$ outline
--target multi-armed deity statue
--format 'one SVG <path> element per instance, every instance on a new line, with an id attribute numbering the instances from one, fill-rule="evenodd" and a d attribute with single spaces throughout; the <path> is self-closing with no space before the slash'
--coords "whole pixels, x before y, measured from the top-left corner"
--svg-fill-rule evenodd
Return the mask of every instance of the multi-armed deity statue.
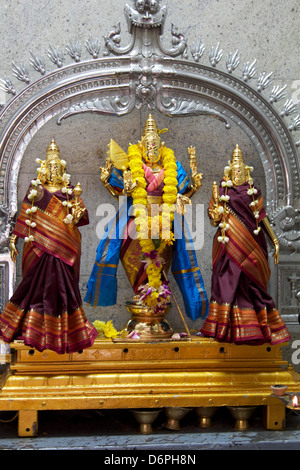
<path id="1" fill-rule="evenodd" d="M 78 286 L 81 248 L 81 235 L 77 227 L 89 224 L 88 215 L 80 196 L 82 191 L 79 182 L 75 189 L 69 182 L 69 176 L 66 172 L 66 162 L 60 159 L 59 150 L 53 139 L 46 152 L 46 160 L 38 160 L 39 165 L 37 178 L 32 181 L 23 202 L 10 242 L 11 259 L 16 260 L 18 238 L 24 239 L 22 266 L 22 281 L 0 315 L 0 327 L 2 339 L 7 342 L 17 339 L 23 340 L 26 345 L 33 347 L 40 351 L 50 349 L 59 353 L 76 352 L 92 345 L 98 333 L 86 318 Z"/>
<path id="2" fill-rule="evenodd" d="M 88 284 L 88 290 L 85 300 L 95 306 L 108 306 L 116 303 L 117 289 L 116 271 L 120 259 L 133 289 L 133 299 L 131 305 L 132 310 L 143 309 L 160 318 L 169 306 L 171 292 L 167 274 L 170 267 L 183 296 L 186 314 L 194 320 L 206 314 L 207 298 L 194 250 L 187 250 L 185 236 L 177 236 L 175 219 L 177 212 L 183 214 L 185 203 L 190 203 L 190 198 L 201 186 L 202 174 L 198 173 L 194 147 L 189 147 L 191 175 L 187 175 L 183 167 L 176 159 L 172 150 L 166 147 L 159 137 L 162 132 L 157 127 L 151 114 L 145 124 L 141 141 L 134 145 L 130 145 L 126 154 L 114 141 L 110 142 L 106 167 L 101 169 L 100 179 L 113 196 L 126 196 L 125 217 L 119 212 L 116 220 L 112 221 L 98 247 L 96 260 Z"/>
<path id="3" fill-rule="evenodd" d="M 209 216 L 214 226 L 219 226 L 214 239 L 212 256 L 213 267 L 211 287 L 211 299 L 209 307 L 209 314 L 204 323 L 201 332 L 206 336 L 212 337 L 218 340 L 240 344 L 259 344 L 267 342 L 274 344 L 284 342 L 290 339 L 289 333 L 271 297 L 267 291 L 267 284 L 270 277 L 270 268 L 268 262 L 268 253 L 264 230 L 274 245 L 274 261 L 278 264 L 279 250 L 279 244 L 266 215 L 260 191 L 253 184 L 253 180 L 250 173 L 252 168 L 244 163 L 242 151 L 236 146 L 231 160 L 224 170 L 224 175 L 220 187 L 214 182 L 209 209 Z"/>

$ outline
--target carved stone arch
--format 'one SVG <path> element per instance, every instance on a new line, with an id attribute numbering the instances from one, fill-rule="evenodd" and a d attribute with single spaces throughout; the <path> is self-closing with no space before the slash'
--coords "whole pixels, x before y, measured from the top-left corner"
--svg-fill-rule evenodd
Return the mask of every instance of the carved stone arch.
<path id="1" fill-rule="evenodd" d="M 156 106 L 161 112 L 175 116 L 205 114 L 210 115 L 225 122 L 228 129 L 233 121 L 244 131 L 253 142 L 262 161 L 267 181 L 267 205 L 270 212 L 274 213 L 283 205 L 299 206 L 300 186 L 299 188 L 300 168 L 297 150 L 290 131 L 283 120 L 263 96 L 243 81 L 228 74 L 196 64 L 183 61 L 171 64 L 170 68 L 177 71 L 173 73 L 167 69 L 170 63 L 167 58 L 164 68 L 170 80 L 164 80 L 162 86 L 157 95 Z"/>
<path id="2" fill-rule="evenodd" d="M 128 72 L 126 68 L 118 71 L 115 60 L 108 59 L 100 60 L 87 62 L 76 67 L 68 66 L 41 79 L 28 86 L 24 91 L 11 100 L 1 113 L 0 120 L 0 150 L 1 154 L 0 169 L 0 202 L 11 210 L 12 217 L 15 213 L 17 201 L 17 185 L 19 169 L 23 155 L 28 144 L 37 131 L 47 122 L 57 116 L 57 121 L 60 125 L 59 116 L 87 111 L 113 115 L 120 115 L 131 111 L 134 105 L 132 98 L 130 98 Z M 124 82 L 119 82 L 121 77 Z"/>
<path id="3" fill-rule="evenodd" d="M 209 115 L 224 122 L 228 128 L 233 121 L 243 129 L 254 143 L 262 160 L 267 177 L 267 204 L 274 213 L 282 204 L 293 205 L 299 201 L 299 160 L 291 134 L 285 123 L 262 96 L 242 81 L 227 74 L 186 61 L 171 61 L 164 59 L 161 64 L 162 68 L 156 87 L 155 106 L 159 112 L 173 116 Z M 1 202 L 14 212 L 16 208 L 16 196 L 15 191 L 19 166 L 26 147 L 33 136 L 48 120 L 56 116 L 59 124 L 66 118 L 78 113 L 91 112 L 113 115 L 121 115 L 129 113 L 139 103 L 134 86 L 136 72 L 130 70 L 128 59 L 119 58 L 118 63 L 113 60 L 105 58 L 97 61 L 83 63 L 76 67 L 69 66 L 51 75 L 45 80 L 40 80 L 27 87 L 23 94 L 13 99 L 2 113 L 0 142 L 1 154 Z"/>

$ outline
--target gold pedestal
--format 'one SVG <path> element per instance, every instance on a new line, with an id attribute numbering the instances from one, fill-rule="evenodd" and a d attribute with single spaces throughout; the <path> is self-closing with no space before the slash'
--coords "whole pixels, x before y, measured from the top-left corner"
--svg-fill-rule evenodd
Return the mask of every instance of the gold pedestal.
<path id="1" fill-rule="evenodd" d="M 241 431 L 245 430 L 249 428 L 249 420 L 251 417 L 255 409 L 256 408 L 252 406 L 246 407 L 248 406 L 244 407 L 228 407 L 235 421 L 234 429 Z"/>
<path id="2" fill-rule="evenodd" d="M 204 428 L 209 428 L 212 424 L 212 418 L 214 415 L 217 409 L 216 407 L 197 407 L 196 410 L 198 417 L 198 423 L 199 427 Z"/>
<path id="3" fill-rule="evenodd" d="M 191 411 L 191 408 L 173 407 L 166 407 L 165 412 L 167 417 L 167 421 L 164 423 L 164 427 L 171 430 L 179 430 L 181 429 L 180 425 L 180 421 L 184 418 L 189 411 Z"/>
<path id="4" fill-rule="evenodd" d="M 165 317 L 169 309 L 168 307 L 164 312 L 155 315 L 147 306 L 132 302 L 127 302 L 126 306 L 131 315 L 131 319 L 127 322 L 126 329 L 127 333 L 136 333 L 141 341 L 147 342 L 168 340 L 169 341 L 173 333 L 173 331 Z"/>
<path id="5" fill-rule="evenodd" d="M 158 416 L 161 411 L 162 410 L 151 410 L 147 409 L 149 410 L 132 410 L 133 415 L 134 415 L 136 420 L 139 424 L 139 430 L 141 434 L 151 434 L 153 430 L 152 425 Z"/>
<path id="6" fill-rule="evenodd" d="M 38 431 L 38 413 L 43 410 L 125 409 L 146 409 L 216 407 L 238 407 L 261 406 L 263 411 L 263 422 L 266 429 L 279 430 L 285 427 L 285 404 L 272 394 L 271 386 L 275 384 L 285 384 L 290 392 L 300 393 L 300 378 L 282 357 L 281 345 L 248 346 L 219 343 L 213 340 L 192 336 L 191 341 L 145 342 L 114 342 L 108 339 L 97 339 L 92 347 L 77 353 L 60 355 L 48 350 L 41 353 L 18 342 L 11 343 L 12 361 L 10 365 L 10 374 L 0 392 L 0 411 L 19 411 L 19 436 L 35 436 Z"/>

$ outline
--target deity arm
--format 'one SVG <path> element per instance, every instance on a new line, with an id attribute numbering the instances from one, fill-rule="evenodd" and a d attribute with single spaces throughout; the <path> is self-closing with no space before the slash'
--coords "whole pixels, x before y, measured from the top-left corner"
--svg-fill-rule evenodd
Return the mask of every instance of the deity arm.
<path id="1" fill-rule="evenodd" d="M 176 210 L 176 212 L 179 214 L 185 214 L 186 210 L 186 204 L 191 205 L 192 205 L 192 201 L 191 201 L 190 197 L 185 194 L 177 193 L 176 206 L 175 204 Z"/>
<path id="2" fill-rule="evenodd" d="M 191 178 L 192 184 L 188 187 L 186 193 L 185 191 L 185 196 L 186 196 L 190 198 L 197 192 L 202 185 L 202 183 L 203 173 L 198 173 L 197 166 L 196 156 L 196 152 L 195 147 L 189 147 L 188 149 L 190 166 L 191 174 Z"/>
<path id="3" fill-rule="evenodd" d="M 126 196 L 130 196 L 133 191 L 137 186 L 138 184 L 138 180 L 135 181 L 134 182 L 132 178 L 132 174 L 130 170 L 124 170 L 123 173 L 123 189 L 122 194 Z"/>
<path id="4" fill-rule="evenodd" d="M 201 185 L 201 183 L 199 186 L 192 183 L 187 189 L 186 193 L 185 194 L 186 197 L 190 198 L 197 192 Z"/>
<path id="5" fill-rule="evenodd" d="M 77 184 L 74 189 L 74 197 L 75 195 L 74 201 L 71 212 L 73 216 L 73 221 L 76 225 L 84 215 L 86 211 L 86 208 L 81 204 L 81 200 L 80 198 L 82 191 L 80 183 L 77 183 Z"/>
<path id="6" fill-rule="evenodd" d="M 17 249 L 16 247 L 18 239 L 18 236 L 14 234 L 12 234 L 10 238 L 9 247 L 10 252 L 12 261 L 15 262 L 16 262 L 16 256 L 19 254 Z"/>
<path id="7" fill-rule="evenodd" d="M 274 247 L 274 251 L 275 250 L 273 255 L 275 264 L 278 264 L 279 258 L 279 242 L 274 232 L 269 220 L 267 216 L 265 216 L 262 220 L 263 227 L 268 237 L 272 243 Z"/>
<path id="8" fill-rule="evenodd" d="M 108 157 L 106 161 L 106 166 L 104 167 L 100 167 L 100 172 L 101 170 L 100 176 L 100 180 L 109 193 L 115 197 L 118 197 L 121 193 L 122 195 L 122 189 L 121 189 L 110 184 L 109 180 L 111 176 L 113 168 L 112 160 Z"/>
<path id="9" fill-rule="evenodd" d="M 222 215 L 224 211 L 224 206 L 220 204 L 219 195 L 219 188 L 216 182 L 214 182 L 212 188 L 212 196 L 208 211 L 208 213 L 211 223 L 213 226 L 217 226 L 219 223 L 222 217 Z"/>
<path id="10" fill-rule="evenodd" d="M 122 190 L 113 186 L 108 182 L 104 183 L 103 184 L 106 189 L 107 189 L 110 194 L 116 198 L 117 198 L 122 194 Z"/>

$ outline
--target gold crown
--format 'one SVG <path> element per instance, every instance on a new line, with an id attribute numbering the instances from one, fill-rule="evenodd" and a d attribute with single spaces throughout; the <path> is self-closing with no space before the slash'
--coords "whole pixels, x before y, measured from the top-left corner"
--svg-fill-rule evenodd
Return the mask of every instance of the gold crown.
<path id="1" fill-rule="evenodd" d="M 225 167 L 224 172 L 224 176 L 231 178 L 235 185 L 240 185 L 244 183 L 250 179 L 250 172 L 252 168 L 245 164 L 243 154 L 241 150 L 237 144 L 232 154 L 231 162 L 227 162 L 229 166 Z"/>
<path id="2" fill-rule="evenodd" d="M 159 134 L 159 130 L 157 127 L 156 123 L 151 114 L 150 113 L 146 121 L 143 132 L 143 138 L 147 138 L 149 136 L 158 136 Z"/>
<path id="3" fill-rule="evenodd" d="M 232 154 L 232 156 L 230 166 L 245 166 L 243 155 L 243 154 L 240 148 L 239 147 L 237 144 Z"/>
<path id="4" fill-rule="evenodd" d="M 152 114 L 149 114 L 149 115 L 145 123 L 142 136 L 142 140 L 147 140 L 150 138 L 157 137 L 160 139 L 159 135 L 168 131 L 168 129 L 167 128 L 163 129 L 159 129 L 157 126 Z"/>
<path id="5" fill-rule="evenodd" d="M 56 144 L 54 139 L 52 139 L 52 140 L 46 151 L 47 159 L 47 161 L 52 160 L 60 160 L 59 155 L 59 149 L 57 145 Z"/>

